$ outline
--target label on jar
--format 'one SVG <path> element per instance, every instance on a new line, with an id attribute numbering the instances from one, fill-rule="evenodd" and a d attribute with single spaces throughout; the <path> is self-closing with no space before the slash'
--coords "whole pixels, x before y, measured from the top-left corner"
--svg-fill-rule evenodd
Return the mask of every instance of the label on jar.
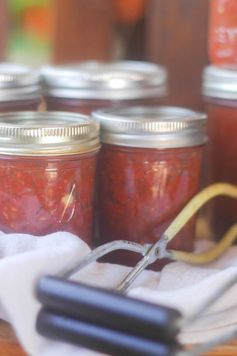
<path id="1" fill-rule="evenodd" d="M 237 64 L 237 0 L 212 0 L 211 2 L 209 30 L 209 53 L 210 59 L 213 64 L 220 65 L 222 64 L 229 65 Z"/>

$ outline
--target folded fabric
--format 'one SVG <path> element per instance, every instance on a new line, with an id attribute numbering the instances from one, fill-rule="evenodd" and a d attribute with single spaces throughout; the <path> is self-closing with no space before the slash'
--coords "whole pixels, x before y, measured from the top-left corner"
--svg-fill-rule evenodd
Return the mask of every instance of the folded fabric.
<path id="1" fill-rule="evenodd" d="M 34 290 L 37 281 L 40 276 L 47 274 L 57 275 L 58 273 L 71 267 L 90 251 L 89 247 L 77 237 L 69 233 L 59 232 L 43 237 L 37 237 L 20 234 L 6 234 L 0 233 L 0 317 L 9 321 L 12 325 L 20 342 L 28 354 L 38 356 L 79 355 L 77 347 L 49 340 L 38 335 L 35 329 L 35 322 L 40 306 L 35 297 Z M 128 295 L 155 303 L 171 306 L 180 310 L 185 318 L 191 314 L 227 280 L 237 274 L 237 247 L 232 247 L 224 256 L 217 261 L 204 267 L 195 267 L 177 262 L 170 263 L 160 272 L 144 271 L 134 283 L 130 289 Z M 203 315 L 199 317 L 197 321 L 187 326 L 180 336 L 181 341 L 185 343 L 200 343 L 229 330 L 237 327 L 237 303 L 236 296 L 237 284 L 228 292 Z M 98 286 L 114 288 L 128 272 L 130 268 L 123 266 L 95 262 L 76 274 L 72 279 Z M 202 250 L 210 247 L 211 243 L 207 241 L 202 241 L 197 244 L 197 250 Z M 80 355 L 95 355 L 94 352 L 80 349 Z"/>

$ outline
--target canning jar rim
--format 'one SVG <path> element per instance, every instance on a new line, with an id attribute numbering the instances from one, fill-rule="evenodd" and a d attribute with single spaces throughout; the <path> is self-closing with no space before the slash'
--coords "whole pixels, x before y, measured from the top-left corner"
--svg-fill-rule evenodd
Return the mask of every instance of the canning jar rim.
<path id="1" fill-rule="evenodd" d="M 43 156 L 47 155 L 52 156 L 70 155 L 91 152 L 99 149 L 99 124 L 88 116 L 81 114 L 55 111 L 48 112 L 22 111 L 20 112 L 10 112 L 0 114 L 0 154 L 23 156 Z"/>
<path id="2" fill-rule="evenodd" d="M 101 142 L 105 143 L 131 147 L 158 148 L 171 148 L 193 146 L 203 144 L 207 141 L 206 126 L 207 114 L 180 107 L 170 106 L 136 106 L 119 109 L 107 109 L 94 111 L 91 116 L 99 121 L 101 126 Z M 162 115 L 162 119 L 158 119 L 157 115 Z M 130 120 L 129 115 L 134 115 Z"/>
<path id="3" fill-rule="evenodd" d="M 167 95 L 167 71 L 163 66 L 153 63 L 142 61 L 121 60 L 123 61 L 106 62 L 92 61 L 82 62 L 78 64 L 61 66 L 44 66 L 41 70 L 41 75 L 43 86 L 43 91 L 45 96 L 57 98 L 85 99 L 98 100 L 127 100 Z"/>
<path id="4" fill-rule="evenodd" d="M 237 100 L 237 66 L 220 66 L 210 65 L 205 67 L 203 71 L 202 90 L 202 94 L 206 97 L 216 98 L 230 100 Z"/>
<path id="5" fill-rule="evenodd" d="M 0 62 L 0 102 L 18 101 L 25 100 L 31 100 L 40 98 L 40 74 L 39 70 L 31 68 L 31 67 L 26 65 L 9 62 Z"/>

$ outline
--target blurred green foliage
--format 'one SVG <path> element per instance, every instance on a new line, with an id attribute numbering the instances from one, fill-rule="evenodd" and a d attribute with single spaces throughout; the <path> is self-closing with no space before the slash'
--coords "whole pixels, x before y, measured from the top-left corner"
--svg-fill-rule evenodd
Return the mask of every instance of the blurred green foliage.
<path id="1" fill-rule="evenodd" d="M 50 56 L 51 50 L 51 41 L 50 36 L 41 38 L 43 37 L 37 32 L 37 22 L 36 25 L 36 31 L 31 31 L 27 29 L 26 20 L 24 16 L 27 10 L 33 8 L 37 9 L 49 5 L 52 0 L 8 0 L 9 10 L 11 18 L 11 26 L 9 36 L 8 46 L 7 51 L 7 58 L 9 61 L 29 64 L 30 65 L 39 65 L 48 61 Z"/>
<path id="2" fill-rule="evenodd" d="M 26 7 L 33 6 L 38 6 L 47 5 L 49 2 L 49 0 L 10 0 L 8 1 L 10 8 L 10 10 L 12 14 L 18 16 Z"/>

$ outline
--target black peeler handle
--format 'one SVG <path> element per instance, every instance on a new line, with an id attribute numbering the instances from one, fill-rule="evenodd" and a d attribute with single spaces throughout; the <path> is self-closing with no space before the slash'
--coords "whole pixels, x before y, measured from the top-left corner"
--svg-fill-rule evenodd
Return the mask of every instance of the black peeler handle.
<path id="1" fill-rule="evenodd" d="M 36 293 L 38 299 L 45 307 L 49 308 L 59 314 L 63 314 L 69 317 L 110 328 L 139 336 L 153 340 L 158 340 L 164 342 L 174 342 L 175 338 L 179 331 L 179 327 L 181 315 L 177 310 L 137 300 L 137 299 L 127 297 L 114 292 L 77 283 L 53 277 L 46 276 L 41 279 L 38 284 Z"/>
<path id="2" fill-rule="evenodd" d="M 82 321 L 75 320 L 64 315 L 61 315 L 46 309 L 42 309 L 38 315 L 36 327 L 39 333 L 44 336 L 84 347 L 100 352 L 116 356 L 175 356 L 180 351 L 180 347 L 176 345 L 163 344 L 163 343 L 139 337 L 135 335 L 129 335 L 121 331 L 114 330 Z"/>

